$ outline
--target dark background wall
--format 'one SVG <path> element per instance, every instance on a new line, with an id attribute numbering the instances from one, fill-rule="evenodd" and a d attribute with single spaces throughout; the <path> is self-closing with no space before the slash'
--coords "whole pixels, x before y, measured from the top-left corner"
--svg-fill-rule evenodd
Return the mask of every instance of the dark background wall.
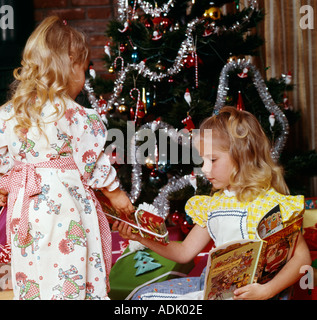
<path id="1" fill-rule="evenodd" d="M 104 54 L 104 47 L 107 41 L 105 34 L 108 21 L 114 18 L 116 5 L 115 0 L 0 0 L 0 6 L 9 5 L 13 8 L 14 14 L 14 30 L 7 29 L 5 30 L 0 29 L 0 105 L 4 103 L 8 98 L 8 91 L 9 85 L 13 80 L 12 74 L 14 69 L 20 65 L 21 56 L 26 40 L 38 23 L 39 23 L 46 17 L 52 15 L 57 15 L 66 20 L 72 26 L 82 31 L 86 34 L 91 50 L 91 61 L 97 74 L 105 78 L 112 77 L 104 66 L 103 58 Z M 0 14 L 0 18 L 5 14 Z"/>
<path id="2" fill-rule="evenodd" d="M 2 104 L 7 98 L 9 84 L 14 80 L 12 75 L 14 68 L 20 65 L 21 55 L 27 38 L 34 28 L 34 13 L 33 0 L 0 0 L 0 7 L 6 5 L 10 5 L 13 9 L 14 14 L 13 18 L 14 28 L 12 29 L 7 28 L 7 29 L 0 28 L 0 104 Z M 6 15 L 1 13 L 0 18 Z"/>

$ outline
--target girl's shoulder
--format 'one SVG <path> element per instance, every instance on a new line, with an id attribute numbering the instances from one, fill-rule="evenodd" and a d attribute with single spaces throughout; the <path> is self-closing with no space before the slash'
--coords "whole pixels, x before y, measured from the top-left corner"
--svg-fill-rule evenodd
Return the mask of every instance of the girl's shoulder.
<path id="1" fill-rule="evenodd" d="M 93 119 L 100 120 L 99 118 L 100 118 L 96 110 L 94 109 L 90 109 L 82 106 L 75 101 L 71 99 L 64 99 L 56 98 L 54 101 L 55 107 L 59 108 L 60 107 L 61 108 L 63 104 L 65 105 L 65 109 L 64 118 L 71 124 L 75 123 L 81 118 L 85 120 L 91 118 L 95 118 Z M 53 105 L 53 103 L 49 103 L 50 107 L 51 109 Z"/>
<path id="2" fill-rule="evenodd" d="M 217 208 L 219 202 L 218 202 L 221 197 L 221 193 L 220 192 L 216 192 L 213 196 L 195 196 L 188 200 L 185 206 L 185 210 L 187 214 L 191 217 L 194 223 L 200 225 L 201 227 L 205 227 L 208 219 L 208 215 L 210 211 L 212 211 L 216 206 Z"/>
<path id="3" fill-rule="evenodd" d="M 10 101 L 5 104 L 1 106 L 0 107 L 0 118 L 5 120 L 5 119 L 9 118 L 13 115 L 14 111 L 14 109 L 12 103 Z"/>
<path id="4" fill-rule="evenodd" d="M 276 206 L 279 205 L 282 218 L 283 222 L 290 222 L 299 217 L 303 215 L 304 211 L 304 196 L 300 195 L 294 195 L 296 196 L 289 195 L 285 195 L 278 193 L 273 187 L 271 189 L 257 197 L 249 206 L 251 212 L 256 215 L 260 218 L 262 217 L 272 209 Z"/>
<path id="5" fill-rule="evenodd" d="M 206 225 L 208 218 L 208 214 L 211 198 L 210 196 L 195 196 L 190 199 L 187 202 L 185 206 L 185 212 L 186 212 L 188 216 L 190 216 L 194 223 L 204 228 Z"/>

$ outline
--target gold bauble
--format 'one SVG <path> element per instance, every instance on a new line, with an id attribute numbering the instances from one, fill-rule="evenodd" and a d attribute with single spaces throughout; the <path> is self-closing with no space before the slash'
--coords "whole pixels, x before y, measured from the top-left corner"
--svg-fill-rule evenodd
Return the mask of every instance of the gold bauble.
<path id="1" fill-rule="evenodd" d="M 221 19 L 222 14 L 220 8 L 218 7 L 212 7 L 208 9 L 207 9 L 204 14 L 204 17 L 208 18 L 208 17 L 212 19 L 213 20 L 217 20 Z"/>
<path id="2" fill-rule="evenodd" d="M 126 106 L 122 104 L 123 105 L 118 106 L 117 108 L 120 113 L 122 113 L 127 111 L 127 107 Z"/>

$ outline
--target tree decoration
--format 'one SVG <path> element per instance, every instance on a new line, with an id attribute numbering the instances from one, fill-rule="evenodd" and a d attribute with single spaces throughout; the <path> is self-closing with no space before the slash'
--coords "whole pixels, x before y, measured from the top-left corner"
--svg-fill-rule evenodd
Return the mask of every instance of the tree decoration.
<path id="1" fill-rule="evenodd" d="M 129 28 L 129 22 L 127 21 L 125 21 L 123 28 L 124 29 L 118 29 L 118 31 L 122 32 L 120 33 L 125 33 Z"/>
<path id="2" fill-rule="evenodd" d="M 104 47 L 104 51 L 106 55 L 107 55 L 110 60 L 111 56 L 111 53 L 110 42 L 107 42 L 105 46 Z"/>
<path id="3" fill-rule="evenodd" d="M 96 72 L 92 66 L 89 66 L 89 72 L 90 76 L 94 79 L 96 78 Z"/>
<path id="4" fill-rule="evenodd" d="M 216 7 L 212 7 L 208 9 L 204 12 L 204 17 L 207 18 L 211 18 L 213 20 L 219 20 L 221 18 L 222 14 L 220 8 Z"/>
<path id="5" fill-rule="evenodd" d="M 192 101 L 190 92 L 188 88 L 187 88 L 185 93 L 184 96 L 185 101 L 187 102 L 190 107 Z"/>
<path id="6" fill-rule="evenodd" d="M 276 121 L 274 113 L 270 113 L 272 114 L 269 116 L 270 127 L 273 128 L 275 125 L 275 121 Z"/>
<path id="7" fill-rule="evenodd" d="M 195 130 L 195 126 L 192 120 L 192 118 L 188 113 L 187 119 L 186 117 L 183 121 L 182 119 L 182 123 L 185 125 L 185 129 L 187 129 L 190 133 L 194 128 Z"/>
<path id="8" fill-rule="evenodd" d="M 137 268 L 136 275 L 135 273 L 136 276 L 141 275 L 148 272 L 155 270 L 163 266 L 159 263 L 154 262 L 154 258 L 152 258 L 148 252 L 143 251 L 139 251 L 135 254 L 134 259 L 138 261 L 135 263 L 134 268 Z"/>
<path id="9" fill-rule="evenodd" d="M 124 68 L 124 61 L 123 57 L 119 56 L 114 60 L 114 66 L 115 70 L 117 68 L 117 64 L 118 60 L 121 60 L 121 72 L 123 72 Z"/>
<path id="10" fill-rule="evenodd" d="M 134 88 L 130 90 L 130 95 L 133 100 L 137 100 L 136 107 L 134 122 L 135 121 L 138 119 L 136 118 L 143 118 L 145 114 L 145 108 L 143 103 L 141 99 L 140 89 Z M 137 99 L 133 96 L 133 92 L 136 91 L 137 93 Z"/>
<path id="11" fill-rule="evenodd" d="M 245 106 L 243 100 L 241 91 L 239 91 L 238 94 L 237 106 L 237 110 L 241 110 L 239 111 L 245 110 Z"/>
<path id="12" fill-rule="evenodd" d="M 161 7 L 159 9 L 156 3 L 155 6 L 146 1 L 136 0 L 134 2 L 134 6 L 138 3 L 145 14 L 150 15 L 153 17 L 159 17 L 163 14 L 167 14 L 169 11 L 171 6 L 172 8 L 174 4 L 174 0 L 170 0 Z M 126 0 L 119 0 L 118 3 L 118 12 L 120 20 L 122 20 L 126 19 L 129 11 Z"/>
<path id="13" fill-rule="evenodd" d="M 153 132 L 160 130 L 164 130 L 169 137 L 171 141 L 176 142 L 185 146 L 187 145 L 189 146 L 191 142 L 191 138 L 189 134 L 183 134 L 182 132 L 178 132 L 175 128 L 168 124 L 159 120 L 147 123 L 141 126 L 131 139 L 130 148 L 130 162 L 132 165 L 131 190 L 129 196 L 132 203 L 135 203 L 138 199 L 141 193 L 142 185 L 142 166 L 143 164 L 139 162 L 137 158 L 138 152 L 138 147 L 135 142 L 139 140 L 138 134 L 144 130 L 149 129 Z M 168 212 L 160 211 L 159 209 L 159 215 L 166 218 Z M 148 165 L 145 162 L 144 165 Z"/>
<path id="14" fill-rule="evenodd" d="M 158 196 L 154 199 L 153 204 L 158 210 L 159 214 L 159 216 L 163 217 L 165 220 L 168 215 L 170 210 L 170 205 L 169 196 L 173 193 L 183 189 L 188 186 L 192 186 L 193 180 L 193 174 L 189 174 L 191 175 L 186 175 L 180 178 L 173 177 L 169 181 L 165 186 L 160 189 Z M 204 175 L 195 175 L 196 177 L 199 176 L 205 184 L 210 184 L 210 182 L 206 179 Z"/>
<path id="15" fill-rule="evenodd" d="M 206 24 L 206 18 L 202 17 L 203 18 L 196 18 L 189 22 L 185 34 L 185 39 L 181 44 L 176 57 L 172 66 L 158 73 L 149 69 L 143 61 L 138 63 L 138 57 L 133 57 L 133 64 L 127 64 L 123 71 L 115 82 L 113 93 L 108 102 L 108 106 L 110 109 L 119 96 L 121 90 L 120 89 L 123 85 L 129 72 L 135 71 L 152 82 L 159 82 L 167 78 L 167 80 L 180 72 L 184 65 L 184 60 L 193 49 L 195 47 L 193 33 L 198 25 L 202 24 Z M 258 11 L 257 0 L 249 0 L 250 8 L 246 16 L 242 17 L 240 21 L 235 23 L 231 27 L 221 26 L 217 26 L 213 20 L 212 25 L 208 24 L 212 33 L 218 35 L 229 32 L 239 32 L 244 26 L 244 24 L 248 22 L 255 11 Z M 161 15 L 166 15 L 174 4 L 174 1 L 170 0 L 160 8 L 152 5 L 148 2 L 140 0 L 135 0 L 133 5 L 139 4 L 140 8 L 147 14 L 160 19 Z M 129 26 L 128 20 L 129 6 L 125 0 L 119 0 L 118 5 L 118 10 L 119 20 L 124 21 L 124 27 L 120 32 L 125 32 Z M 198 74 L 196 77 L 196 88 L 198 85 Z M 153 39 L 157 39 L 157 35 L 153 35 Z M 177 29 L 176 23 L 173 30 Z"/>
<path id="16" fill-rule="evenodd" d="M 218 113 L 225 105 L 228 92 L 229 78 L 229 74 L 235 71 L 247 68 L 252 74 L 253 82 L 257 90 L 259 95 L 263 102 L 266 108 L 271 114 L 274 113 L 276 119 L 280 124 L 282 128 L 282 131 L 280 135 L 276 140 L 272 150 L 272 159 L 278 160 L 284 147 L 286 143 L 287 137 L 289 133 L 289 126 L 288 121 L 285 115 L 275 103 L 272 98 L 264 81 L 260 73 L 255 66 L 250 63 L 250 61 L 242 60 L 239 59 L 238 61 L 231 60 L 226 64 L 222 70 L 219 80 L 219 84 L 218 89 L 217 98 L 214 109 L 214 115 Z"/>
<path id="17" fill-rule="evenodd" d="M 91 106 L 92 106 L 97 112 L 99 107 L 98 100 L 97 98 L 96 98 L 94 90 L 90 83 L 90 79 L 86 79 L 85 81 L 84 88 L 86 90 L 88 99 Z"/>

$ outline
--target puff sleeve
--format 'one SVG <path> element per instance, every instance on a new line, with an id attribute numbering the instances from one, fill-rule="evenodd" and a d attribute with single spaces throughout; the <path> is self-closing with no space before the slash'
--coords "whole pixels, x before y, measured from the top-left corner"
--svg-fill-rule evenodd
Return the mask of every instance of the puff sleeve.
<path id="1" fill-rule="evenodd" d="M 186 204 L 185 209 L 186 213 L 191 217 L 194 223 L 204 228 L 206 227 L 208 218 L 208 214 L 211 201 L 212 198 L 208 196 L 195 196 L 188 200 Z"/>
<path id="2" fill-rule="evenodd" d="M 119 187 L 119 183 L 117 177 L 115 169 L 111 164 L 108 156 L 104 152 L 104 147 L 106 143 L 107 131 L 97 112 L 91 109 L 86 109 L 76 104 L 73 109 L 68 109 L 65 119 L 71 124 L 69 127 L 69 134 L 73 142 L 74 149 L 73 152 L 73 156 L 78 168 L 82 175 L 85 183 L 95 189 L 107 188 L 110 192 Z"/>

